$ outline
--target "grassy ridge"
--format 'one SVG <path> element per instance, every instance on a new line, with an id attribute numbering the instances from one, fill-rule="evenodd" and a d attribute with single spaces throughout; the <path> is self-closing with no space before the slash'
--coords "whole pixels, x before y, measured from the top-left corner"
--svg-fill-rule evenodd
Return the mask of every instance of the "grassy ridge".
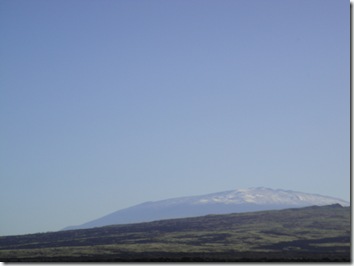
<path id="1" fill-rule="evenodd" d="M 350 261 L 350 208 L 337 205 L 321 207 L 309 207 L 305 208 L 222 215 L 211 215 L 200 217 L 166 220 L 137 224 L 108 226 L 97 228 L 15 236 L 0 237 L 0 261 L 138 261 L 302 261 Z"/>

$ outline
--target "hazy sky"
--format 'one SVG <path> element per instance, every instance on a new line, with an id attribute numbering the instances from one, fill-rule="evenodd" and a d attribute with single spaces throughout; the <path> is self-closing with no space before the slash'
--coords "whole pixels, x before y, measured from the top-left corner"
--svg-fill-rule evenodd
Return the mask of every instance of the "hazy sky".
<path id="1" fill-rule="evenodd" d="M 143 202 L 243 188 L 261 186 L 321 194 L 350 200 L 349 154 L 350 62 L 349 1 L 339 0 L 147 0 L 74 0 L 32 1 L 2 0 L 0 4 L 0 167 L 1 185 L 0 208 L 0 235 L 17 234 L 58 230 L 70 225 L 80 224 L 120 209 Z"/>

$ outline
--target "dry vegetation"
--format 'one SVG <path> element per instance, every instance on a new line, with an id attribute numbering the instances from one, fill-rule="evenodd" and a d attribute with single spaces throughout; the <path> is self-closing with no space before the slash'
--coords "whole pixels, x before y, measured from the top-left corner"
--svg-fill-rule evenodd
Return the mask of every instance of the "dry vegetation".
<path id="1" fill-rule="evenodd" d="M 222 215 L 210 215 L 201 217 L 167 220 L 127 225 L 116 225 L 97 228 L 15 236 L 0 237 L 0 261 L 21 261 L 28 262 L 51 261 L 55 262 L 88 261 L 255 261 L 350 261 L 350 208 L 337 205 L 320 207 L 309 207 L 305 208 Z"/>

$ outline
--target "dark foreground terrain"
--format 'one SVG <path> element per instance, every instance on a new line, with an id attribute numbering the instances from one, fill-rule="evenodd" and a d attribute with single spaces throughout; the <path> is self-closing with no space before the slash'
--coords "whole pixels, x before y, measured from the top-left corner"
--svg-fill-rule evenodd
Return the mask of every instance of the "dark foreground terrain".
<path id="1" fill-rule="evenodd" d="M 167 220 L 137 224 L 108 226 L 97 228 L 24 235 L 0 237 L 0 261 L 7 262 L 89 262 L 138 261 L 204 262 L 208 261 L 219 262 L 251 261 L 256 262 L 291 262 L 295 261 L 314 262 L 330 261 L 335 262 L 350 262 L 350 208 L 338 205 L 318 206 L 295 209 L 221 215 L 210 215 L 201 217 Z"/>

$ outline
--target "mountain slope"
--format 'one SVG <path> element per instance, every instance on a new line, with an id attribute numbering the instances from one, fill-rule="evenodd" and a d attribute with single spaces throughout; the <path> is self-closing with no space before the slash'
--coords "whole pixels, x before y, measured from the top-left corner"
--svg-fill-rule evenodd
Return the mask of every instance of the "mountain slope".
<path id="1" fill-rule="evenodd" d="M 146 202 L 129 208 L 123 209 L 97 219 L 78 226 L 73 226 L 65 228 L 64 230 L 80 229 L 97 227 L 115 224 L 122 224 L 142 222 L 146 222 L 165 219 L 200 216 L 210 214 L 222 214 L 244 212 L 281 209 L 301 207 L 316 205 L 320 206 L 334 204 L 339 204 L 343 206 L 349 206 L 348 202 L 338 199 L 330 197 L 287 190 L 273 189 L 260 187 L 256 188 L 240 189 L 210 194 L 198 196 L 176 198 L 152 202 Z"/>
<path id="2" fill-rule="evenodd" d="M 49 261 L 53 262 L 96 261 L 106 262 L 111 261 L 236 261 L 336 261 L 350 261 L 350 208 L 338 205 L 317 206 L 279 210 L 218 215 L 210 215 L 199 217 L 165 220 L 146 223 L 107 226 L 98 228 L 13 236 L 0 237 L 0 261 L 9 262 L 40 262 Z"/>

